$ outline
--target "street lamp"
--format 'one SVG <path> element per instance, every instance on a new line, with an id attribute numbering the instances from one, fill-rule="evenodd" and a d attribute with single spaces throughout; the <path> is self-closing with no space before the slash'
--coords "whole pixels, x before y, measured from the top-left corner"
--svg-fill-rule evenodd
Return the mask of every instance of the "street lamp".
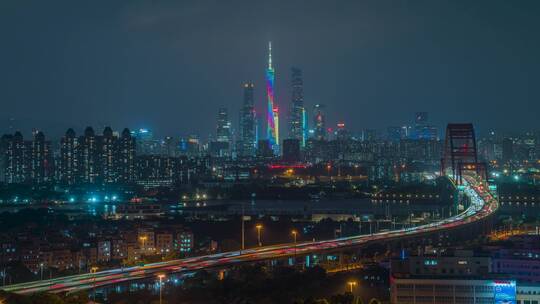
<path id="1" fill-rule="evenodd" d="M 242 201 L 242 206 L 241 223 L 241 250 L 242 252 L 245 248 L 245 214 L 244 205 L 244 201 Z"/>
<path id="2" fill-rule="evenodd" d="M 259 246 L 262 246 L 261 237 L 261 231 L 263 227 L 261 224 L 257 224 L 256 227 L 257 231 L 258 243 Z"/>
<path id="3" fill-rule="evenodd" d="M 91 267 L 90 272 L 91 274 L 95 274 L 93 276 L 93 302 L 95 302 L 95 298 L 96 292 L 95 287 L 96 273 L 98 269 L 98 267 L 94 266 L 95 267 Z"/>
<path id="4" fill-rule="evenodd" d="M 294 259 L 296 263 L 296 259 L 297 243 L 297 236 L 298 232 L 296 230 L 292 230 L 291 234 L 292 234 L 294 242 Z"/>
<path id="5" fill-rule="evenodd" d="M 158 275 L 159 283 L 159 303 L 162 304 L 162 281 L 165 277 L 165 275 L 164 274 L 160 274 Z"/>
<path id="6" fill-rule="evenodd" d="M 43 271 L 44 263 L 42 263 L 44 262 L 40 263 L 40 280 L 43 280 Z"/>
<path id="7" fill-rule="evenodd" d="M 143 251 L 146 251 L 145 244 L 146 246 L 146 241 L 148 237 L 146 236 L 140 236 L 139 239 L 140 240 L 142 244 L 141 246 Z"/>
<path id="8" fill-rule="evenodd" d="M 297 236 L 298 232 L 296 230 L 292 230 L 291 234 L 293 235 L 294 243 L 296 247 L 297 238 Z"/>
<path id="9" fill-rule="evenodd" d="M 357 283 L 356 281 L 348 281 L 347 283 L 349 286 L 351 295 L 353 292 L 353 287 L 356 287 Z"/>

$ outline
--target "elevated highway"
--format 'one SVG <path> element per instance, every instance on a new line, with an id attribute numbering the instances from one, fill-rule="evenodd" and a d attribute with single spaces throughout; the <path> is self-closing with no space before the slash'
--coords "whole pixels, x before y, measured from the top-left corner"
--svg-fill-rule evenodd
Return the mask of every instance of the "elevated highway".
<path id="1" fill-rule="evenodd" d="M 489 191 L 481 176 L 474 173 L 469 173 L 462 176 L 462 191 L 470 200 L 469 206 L 462 212 L 453 216 L 436 222 L 409 228 L 366 235 L 361 235 L 321 241 L 276 245 L 243 250 L 149 264 L 142 266 L 114 269 L 93 273 L 69 276 L 46 280 L 10 285 L 0 288 L 6 291 L 22 294 L 29 294 L 39 292 L 48 292 L 59 293 L 76 291 L 154 277 L 160 274 L 191 272 L 202 269 L 217 268 L 224 268 L 249 262 L 280 259 L 290 257 L 357 247 L 372 243 L 404 239 L 462 228 L 487 220 L 498 208 L 499 204 L 497 200 Z"/>

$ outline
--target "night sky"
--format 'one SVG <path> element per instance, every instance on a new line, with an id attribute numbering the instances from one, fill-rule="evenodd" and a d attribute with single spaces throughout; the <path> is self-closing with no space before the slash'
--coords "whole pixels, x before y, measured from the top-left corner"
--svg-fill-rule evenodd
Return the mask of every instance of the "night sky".
<path id="1" fill-rule="evenodd" d="M 276 87 L 283 137 L 290 95 L 290 67 L 295 66 L 304 70 L 305 102 L 309 109 L 316 103 L 326 103 L 330 125 L 342 120 L 352 132 L 365 128 L 385 129 L 390 125 L 401 125 L 412 122 L 415 111 L 429 111 L 431 122 L 441 127 L 449 122 L 473 122 L 481 132 L 491 127 L 507 131 L 539 129 L 540 95 L 540 1 L 437 1 L 358 1 L 211 1 L 207 0 L 185 1 L 30 1 L 0 0 L 0 133 L 6 133 L 10 124 L 28 136 L 32 128 L 38 128 L 57 138 L 70 126 L 80 134 L 86 125 L 92 125 L 101 132 L 103 125 L 110 125 L 115 129 L 148 127 L 160 136 L 198 134 L 205 138 L 214 131 L 218 106 L 229 107 L 232 122 L 236 127 L 242 98 L 242 81 L 255 81 L 258 112 L 264 109 L 264 76 L 268 40 L 273 42 L 273 60 L 276 71 Z"/>

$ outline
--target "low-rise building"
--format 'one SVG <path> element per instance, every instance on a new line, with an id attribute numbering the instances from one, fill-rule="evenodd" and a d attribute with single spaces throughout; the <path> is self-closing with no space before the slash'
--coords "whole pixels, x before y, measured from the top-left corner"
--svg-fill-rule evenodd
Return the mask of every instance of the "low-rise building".
<path id="1" fill-rule="evenodd" d="M 108 240 L 101 240 L 97 242 L 97 261 L 101 263 L 108 262 L 111 260 L 111 242 Z"/>
<path id="2" fill-rule="evenodd" d="M 175 245 L 176 249 L 180 251 L 180 253 L 185 254 L 191 253 L 194 247 L 194 237 L 192 232 L 187 230 L 185 230 L 180 232 L 177 235 L 176 243 Z"/>
<path id="3" fill-rule="evenodd" d="M 157 254 L 165 255 L 173 251 L 174 246 L 173 235 L 172 233 L 166 232 L 162 231 L 164 232 L 158 232 L 155 234 L 156 242 L 156 246 L 155 246 Z"/>
<path id="4" fill-rule="evenodd" d="M 150 255 L 155 254 L 156 249 L 155 248 L 155 234 L 153 230 L 154 229 L 146 228 L 140 228 L 138 231 L 138 239 L 141 251 L 141 254 L 146 255 Z"/>
<path id="5" fill-rule="evenodd" d="M 513 278 L 491 273 L 491 257 L 485 256 L 475 256 L 469 251 L 457 251 L 451 256 L 416 256 L 393 260 L 391 264 L 391 284 L 390 288 L 391 296 L 391 303 L 402 304 L 459 304 L 472 303 L 476 304 L 509 303 L 516 303 L 518 286 Z"/>
<path id="6" fill-rule="evenodd" d="M 501 274 L 505 274 L 515 279 L 520 282 L 527 283 L 540 283 L 540 250 L 536 249 L 501 249 L 494 254 L 493 263 L 493 272 Z"/>

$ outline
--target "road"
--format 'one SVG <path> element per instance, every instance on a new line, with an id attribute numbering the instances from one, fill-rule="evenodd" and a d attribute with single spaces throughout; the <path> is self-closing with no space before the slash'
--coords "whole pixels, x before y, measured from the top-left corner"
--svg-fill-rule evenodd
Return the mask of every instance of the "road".
<path id="1" fill-rule="evenodd" d="M 71 292 L 146 278 L 155 277 L 159 274 L 189 272 L 201 269 L 217 267 L 226 267 L 246 262 L 268 260 L 299 255 L 303 255 L 342 248 L 358 246 L 371 242 L 396 239 L 445 230 L 472 223 L 488 216 L 498 209 L 498 201 L 489 192 L 486 186 L 482 184 L 476 176 L 468 175 L 464 177 L 464 192 L 471 200 L 470 206 L 461 213 L 437 222 L 404 229 L 321 241 L 274 245 L 250 249 L 162 262 L 126 268 L 107 270 L 91 274 L 74 275 L 47 280 L 9 285 L 0 289 L 21 294 L 29 294 L 39 292 Z"/>

